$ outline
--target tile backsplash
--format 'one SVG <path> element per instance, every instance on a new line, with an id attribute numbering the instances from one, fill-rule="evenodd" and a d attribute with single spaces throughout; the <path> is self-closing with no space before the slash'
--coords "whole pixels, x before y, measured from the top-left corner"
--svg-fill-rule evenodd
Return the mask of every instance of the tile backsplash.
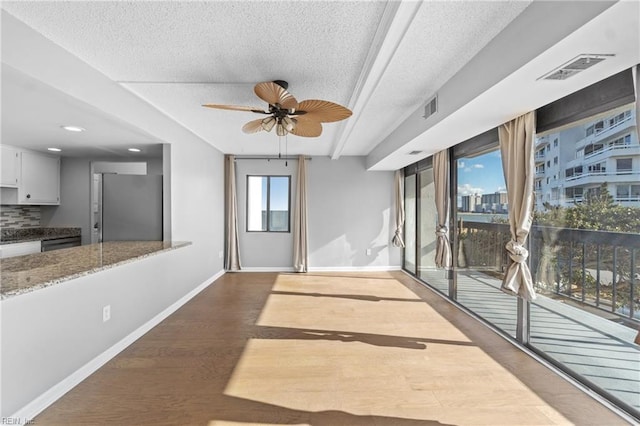
<path id="1" fill-rule="evenodd" d="M 23 228 L 40 227 L 41 221 L 41 211 L 40 206 L 30 206 L 8 205 L 0 205 L 0 227 L 5 228 Z"/>

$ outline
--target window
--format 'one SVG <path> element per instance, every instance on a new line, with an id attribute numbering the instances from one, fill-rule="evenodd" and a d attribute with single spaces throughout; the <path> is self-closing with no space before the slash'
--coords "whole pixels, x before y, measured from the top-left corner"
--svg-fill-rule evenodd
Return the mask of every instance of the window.
<path id="1" fill-rule="evenodd" d="M 558 142 L 559 144 L 558 138 L 555 138 L 553 144 L 554 147 L 558 147 Z"/>
<path id="2" fill-rule="evenodd" d="M 632 159 L 630 158 L 622 158 L 616 160 L 617 164 L 617 172 L 620 173 L 628 173 L 632 171 Z"/>
<path id="3" fill-rule="evenodd" d="M 558 158 L 559 157 L 555 156 L 553 161 L 555 166 L 556 165 L 558 164 Z"/>
<path id="4" fill-rule="evenodd" d="M 588 166 L 588 172 L 591 173 L 602 173 L 606 172 L 606 162 L 602 162 L 594 164 Z"/>
<path id="5" fill-rule="evenodd" d="M 600 122 L 595 123 L 595 133 L 597 134 L 601 132 L 604 128 L 604 124 L 603 121 L 598 121 Z"/>
<path id="6" fill-rule="evenodd" d="M 252 232 L 289 232 L 290 190 L 290 176 L 247 176 L 247 231 Z"/>
<path id="7" fill-rule="evenodd" d="M 630 186 L 626 184 L 622 185 L 617 185 L 616 188 L 616 197 L 619 199 L 628 199 L 630 195 Z"/>

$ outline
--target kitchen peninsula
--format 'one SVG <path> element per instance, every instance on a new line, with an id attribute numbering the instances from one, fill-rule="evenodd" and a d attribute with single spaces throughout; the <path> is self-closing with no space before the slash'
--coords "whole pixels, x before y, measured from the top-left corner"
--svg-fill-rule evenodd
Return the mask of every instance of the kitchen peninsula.
<path id="1" fill-rule="evenodd" d="M 70 248 L 48 252 L 20 256 L 0 260 L 1 278 L 0 297 L 4 299 L 47 287 L 82 276 L 95 273 L 109 268 L 163 252 L 186 246 L 190 242 L 136 241 L 113 241 Z"/>

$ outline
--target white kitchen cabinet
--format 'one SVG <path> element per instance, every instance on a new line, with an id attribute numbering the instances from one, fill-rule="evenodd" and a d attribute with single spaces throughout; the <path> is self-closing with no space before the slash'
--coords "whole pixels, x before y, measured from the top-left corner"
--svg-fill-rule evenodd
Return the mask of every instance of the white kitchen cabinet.
<path id="1" fill-rule="evenodd" d="M 19 171 L 20 151 L 12 146 L 2 145 L 0 147 L 1 166 L 0 173 L 0 186 L 5 187 L 16 188 L 18 187 Z"/>
<path id="2" fill-rule="evenodd" d="M 60 190 L 60 159 L 59 157 L 28 151 L 22 151 L 20 155 L 20 178 L 18 188 L 18 204 L 29 204 L 40 205 L 51 204 L 55 205 L 59 204 Z"/>
<path id="3" fill-rule="evenodd" d="M 0 258 L 6 258 L 23 255 L 37 253 L 41 252 L 41 241 L 37 240 L 39 241 L 34 241 L 18 243 L 0 245 Z"/>

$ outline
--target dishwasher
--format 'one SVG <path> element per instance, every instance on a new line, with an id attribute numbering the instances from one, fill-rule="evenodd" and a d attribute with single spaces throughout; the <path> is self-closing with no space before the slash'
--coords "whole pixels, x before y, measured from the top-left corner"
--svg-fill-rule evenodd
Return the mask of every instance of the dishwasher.
<path id="1" fill-rule="evenodd" d="M 41 245 L 41 251 L 44 252 L 55 250 L 79 246 L 81 245 L 81 236 L 74 236 L 72 237 L 65 237 L 42 240 Z"/>

